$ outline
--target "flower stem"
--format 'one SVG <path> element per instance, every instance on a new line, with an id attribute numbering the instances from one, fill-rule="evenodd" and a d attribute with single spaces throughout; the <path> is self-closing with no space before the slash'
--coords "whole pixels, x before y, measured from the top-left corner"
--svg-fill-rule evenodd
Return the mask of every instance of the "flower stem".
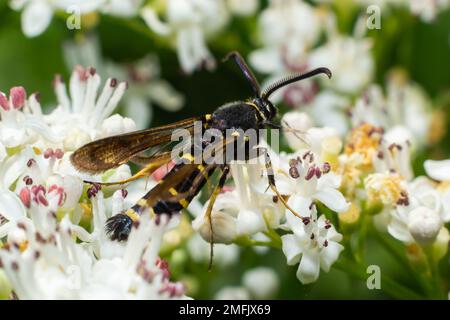
<path id="1" fill-rule="evenodd" d="M 414 270 L 414 269 L 411 265 L 408 260 L 403 253 L 398 250 L 390 241 L 379 232 L 371 228 L 370 232 L 378 242 L 380 244 L 385 248 L 388 253 L 390 253 L 406 272 L 408 272 L 411 277 L 415 279 L 417 283 L 421 286 L 425 293 L 430 291 L 430 283 Z"/>

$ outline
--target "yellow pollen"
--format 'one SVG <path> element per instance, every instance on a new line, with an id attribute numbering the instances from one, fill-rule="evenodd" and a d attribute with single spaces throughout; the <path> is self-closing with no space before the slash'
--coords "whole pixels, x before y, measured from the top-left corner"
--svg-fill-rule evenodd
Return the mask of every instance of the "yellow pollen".
<path id="1" fill-rule="evenodd" d="M 392 175 L 377 173 L 368 176 L 365 180 L 365 186 L 368 198 L 371 201 L 381 201 L 385 205 L 396 205 L 399 200 L 406 197 L 406 192 L 403 186 L 404 180 L 398 175 Z"/>
<path id="2" fill-rule="evenodd" d="M 381 139 L 382 135 L 382 131 L 380 127 L 375 127 L 369 124 L 365 124 L 353 129 L 348 138 L 345 147 L 344 154 L 350 155 L 356 153 L 363 155 L 364 165 L 371 167 L 372 165 L 372 160 L 375 155 L 380 144 Z"/>
<path id="3" fill-rule="evenodd" d="M 41 155 L 42 153 L 41 149 L 37 147 L 34 147 L 32 148 L 35 154 L 37 155 Z"/>
<path id="4" fill-rule="evenodd" d="M 22 241 L 19 245 L 19 248 L 20 252 L 23 252 L 27 249 L 28 245 L 28 240 L 24 240 L 26 241 Z"/>

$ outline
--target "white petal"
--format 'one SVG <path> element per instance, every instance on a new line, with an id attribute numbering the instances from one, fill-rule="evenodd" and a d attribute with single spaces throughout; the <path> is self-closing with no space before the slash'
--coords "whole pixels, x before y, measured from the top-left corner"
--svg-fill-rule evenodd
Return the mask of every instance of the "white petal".
<path id="1" fill-rule="evenodd" d="M 427 175 L 436 180 L 441 181 L 450 181 L 450 160 L 435 161 L 433 160 L 426 160 L 424 163 L 425 170 L 427 174 Z"/>
<path id="2" fill-rule="evenodd" d="M 148 101 L 144 98 L 140 96 L 128 95 L 125 99 L 124 115 L 134 120 L 136 124 L 136 129 L 144 129 L 148 127 L 151 122 L 153 115 L 153 107 L 149 105 Z"/>
<path id="3" fill-rule="evenodd" d="M 326 187 L 333 188 L 337 189 L 341 185 L 342 177 L 339 175 L 332 172 L 329 173 L 324 175 L 318 180 L 318 188 L 321 189 L 328 188 Z M 327 128 L 322 128 L 323 131 L 327 130 Z M 332 134 L 328 135 L 331 136 L 331 135 Z"/>
<path id="4" fill-rule="evenodd" d="M 282 248 L 283 252 L 286 256 L 288 265 L 294 265 L 298 263 L 300 259 L 300 257 L 303 251 L 303 248 L 301 247 L 299 242 L 295 235 L 290 234 L 281 236 L 282 244 Z"/>
<path id="5" fill-rule="evenodd" d="M 159 80 L 157 81 L 153 81 L 148 87 L 148 96 L 150 96 L 152 100 L 165 109 L 172 112 L 180 110 L 184 103 L 184 97 L 180 94 L 166 81 Z"/>
<path id="6" fill-rule="evenodd" d="M 297 271 L 297 278 L 304 284 L 308 284 L 314 282 L 318 279 L 320 272 L 320 254 L 316 251 L 308 251 L 304 252 Z"/>
<path id="7" fill-rule="evenodd" d="M 315 198 L 321 202 L 330 209 L 336 212 L 343 212 L 347 211 L 350 205 L 346 200 L 344 196 L 338 190 L 331 188 L 325 188 L 325 189 L 318 191 L 314 196 Z"/>
<path id="8" fill-rule="evenodd" d="M 66 198 L 64 203 L 62 207 L 65 208 L 74 208 L 78 201 L 82 193 L 83 189 L 83 181 L 78 177 L 68 175 L 63 178 L 63 183 L 64 191 L 66 194 Z"/>
<path id="9" fill-rule="evenodd" d="M 450 188 L 448 188 L 444 193 L 442 196 L 442 203 L 443 211 L 442 218 L 444 222 L 449 222 L 450 220 Z"/>
<path id="10" fill-rule="evenodd" d="M 184 28 L 178 32 L 177 37 L 177 51 L 178 59 L 181 65 L 181 67 L 184 72 L 189 74 L 193 72 L 196 66 L 199 61 L 196 61 L 192 53 L 192 43 L 194 35 L 191 28 Z"/>
<path id="11" fill-rule="evenodd" d="M 0 226 L 0 239 L 4 238 L 13 228 L 14 227 L 14 223 L 6 222 Z"/>
<path id="12" fill-rule="evenodd" d="M 141 15 L 145 22 L 149 27 L 153 31 L 158 34 L 161 35 L 166 36 L 164 35 L 169 35 L 171 31 L 171 29 L 169 25 L 162 22 L 157 16 L 155 12 L 155 11 L 148 7 L 146 7 L 141 11 Z"/>
<path id="13" fill-rule="evenodd" d="M 392 219 L 387 228 L 389 233 L 395 238 L 405 243 L 410 243 L 414 242 L 413 238 L 409 232 L 407 225 L 396 218 Z"/>
<path id="14" fill-rule="evenodd" d="M 47 1 L 39 0 L 34 0 L 29 3 L 26 7 L 22 14 L 22 29 L 26 36 L 31 37 L 35 37 L 44 32 L 50 23 L 53 14 L 52 9 L 50 5 Z"/>
<path id="15" fill-rule="evenodd" d="M 23 7 L 29 0 L 11 0 L 9 3 L 11 8 L 14 10 L 21 10 Z"/>
<path id="16" fill-rule="evenodd" d="M 321 266 L 324 271 L 327 272 L 329 271 L 331 266 L 338 258 L 340 253 L 344 248 L 341 244 L 338 243 L 333 241 L 329 241 L 327 247 L 322 249 L 321 256 Z"/>
<path id="17" fill-rule="evenodd" d="M 243 210 L 238 213 L 237 222 L 237 230 L 238 234 L 243 235 L 250 235 L 262 231 L 266 231 L 266 226 L 261 213 L 253 210 Z"/>
<path id="18" fill-rule="evenodd" d="M 255 50 L 250 54 L 249 59 L 250 64 L 259 72 L 269 74 L 278 73 L 283 71 L 284 67 L 282 59 L 278 48 L 274 47 L 270 47 L 266 48 L 260 49 Z"/>
<path id="19" fill-rule="evenodd" d="M 16 221 L 20 218 L 26 216 L 25 208 L 18 196 L 10 190 L 0 190 L 0 214 L 10 221 Z"/>

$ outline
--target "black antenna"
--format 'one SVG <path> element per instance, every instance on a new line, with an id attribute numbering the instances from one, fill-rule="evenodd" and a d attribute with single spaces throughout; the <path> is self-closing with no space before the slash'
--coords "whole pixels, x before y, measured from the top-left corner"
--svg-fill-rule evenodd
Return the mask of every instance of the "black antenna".
<path id="1" fill-rule="evenodd" d="M 315 69 L 306 73 L 300 74 L 295 74 L 287 77 L 278 81 L 271 85 L 266 89 L 264 91 L 262 94 L 262 98 L 266 98 L 266 99 L 277 90 L 289 84 L 305 79 L 312 77 L 319 74 L 326 74 L 330 79 L 332 75 L 332 74 L 330 70 L 329 69 L 324 67 L 320 67 L 320 68 Z"/>
<path id="2" fill-rule="evenodd" d="M 253 91 L 258 98 L 261 94 L 261 91 L 260 86 L 256 78 L 253 73 L 250 69 L 241 55 L 236 51 L 231 51 L 233 52 L 228 53 L 224 59 L 223 58 L 223 63 L 231 58 L 232 58 L 239 67 L 243 73 L 247 80 L 251 86 Z"/>

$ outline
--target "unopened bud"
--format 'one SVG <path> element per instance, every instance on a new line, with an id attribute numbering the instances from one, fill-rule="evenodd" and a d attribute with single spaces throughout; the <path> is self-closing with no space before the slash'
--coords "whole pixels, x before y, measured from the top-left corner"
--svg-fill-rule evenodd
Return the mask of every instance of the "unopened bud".
<path id="1" fill-rule="evenodd" d="M 420 206 L 410 212 L 410 215 L 408 224 L 408 228 L 410 232 L 413 237 L 419 244 L 424 245 L 432 244 L 435 240 L 442 226 L 442 221 L 439 215 L 436 211 L 423 206 Z"/>

